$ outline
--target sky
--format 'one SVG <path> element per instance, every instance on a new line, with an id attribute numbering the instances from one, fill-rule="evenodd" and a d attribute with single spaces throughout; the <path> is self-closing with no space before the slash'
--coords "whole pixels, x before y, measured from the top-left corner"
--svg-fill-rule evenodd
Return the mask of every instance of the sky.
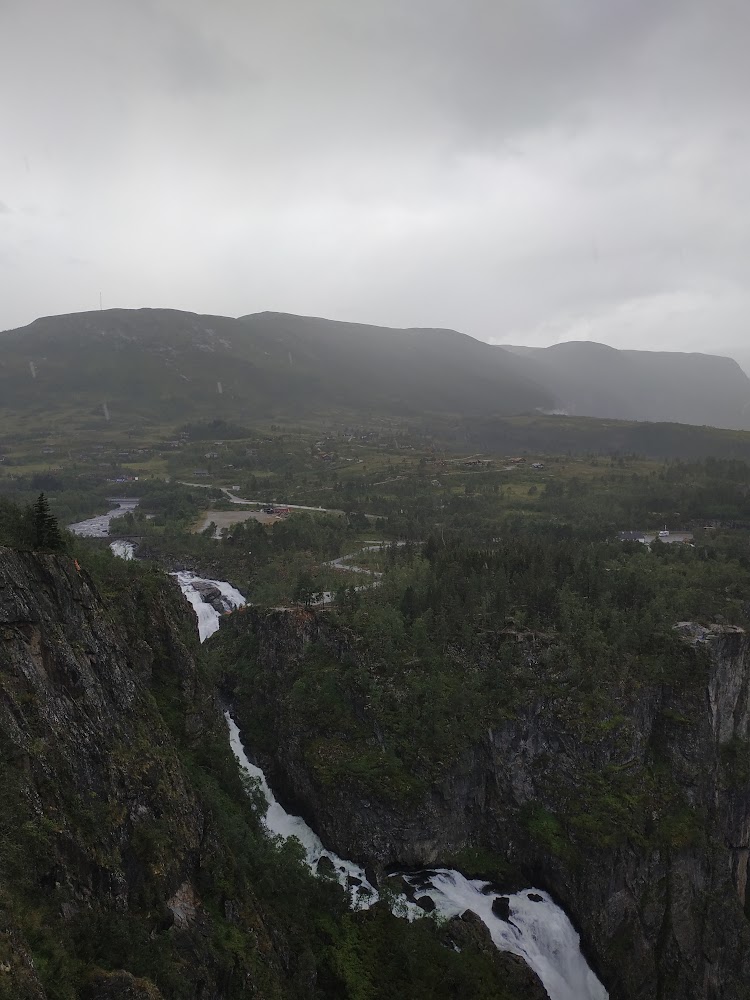
<path id="1" fill-rule="evenodd" d="M 742 0 L 288 0 L 0 0 L 0 330 L 26 324 L 38 316 L 100 308 L 152 305 L 234 316 L 267 309 L 394 326 L 451 327 L 490 342 L 542 346 L 568 340 L 596 340 L 617 347 L 726 353 L 750 362 L 750 4 Z"/>

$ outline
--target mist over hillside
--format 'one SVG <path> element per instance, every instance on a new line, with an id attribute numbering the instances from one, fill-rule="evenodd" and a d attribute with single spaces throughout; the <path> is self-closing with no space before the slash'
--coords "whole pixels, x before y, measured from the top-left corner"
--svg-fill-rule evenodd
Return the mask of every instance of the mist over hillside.
<path id="1" fill-rule="evenodd" d="M 554 413 L 642 421 L 664 421 L 738 429 L 750 429 L 750 381 L 734 360 L 709 355 L 620 351 L 594 343 L 570 343 L 542 349 L 493 346 L 451 329 L 395 329 L 269 312 L 231 318 L 164 309 L 115 309 L 42 318 L 25 327 L 1 334 L 0 406 L 11 414 L 49 420 L 62 419 L 83 430 L 106 419 L 140 424 L 171 422 L 204 416 L 250 420 L 331 417 L 414 420 L 433 415 L 462 418 L 505 417 L 525 413 Z"/>
<path id="2" fill-rule="evenodd" d="M 750 380 L 737 362 L 731 358 L 697 353 L 620 350 L 593 342 L 567 342 L 545 348 L 533 348 L 504 345 L 504 348 L 529 362 L 528 373 L 556 394 L 565 413 L 628 420 L 666 421 L 740 429 L 750 428 Z"/>

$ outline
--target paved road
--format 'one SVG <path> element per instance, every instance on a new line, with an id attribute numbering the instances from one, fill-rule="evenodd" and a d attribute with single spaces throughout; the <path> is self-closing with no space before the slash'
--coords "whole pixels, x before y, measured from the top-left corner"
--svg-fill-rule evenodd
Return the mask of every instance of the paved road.
<path id="1" fill-rule="evenodd" d="M 199 484 L 182 481 L 178 481 L 182 485 L 206 489 L 217 488 L 221 490 L 232 503 L 242 505 L 247 504 L 252 505 L 285 507 L 291 510 L 297 510 L 321 512 L 342 515 L 346 512 L 340 509 L 328 508 L 316 506 L 301 505 L 279 501 L 270 502 L 266 500 L 258 500 L 239 498 L 228 489 L 223 487 L 213 487 L 212 484 L 203 483 Z M 383 515 L 377 515 L 365 514 L 366 518 L 375 519 Z"/>
<path id="2" fill-rule="evenodd" d="M 258 500 L 239 498 L 228 489 L 221 487 L 213 487 L 212 484 L 203 483 L 199 484 L 183 481 L 179 481 L 181 485 L 200 488 L 219 488 L 233 504 L 251 504 L 263 506 L 269 506 L 286 507 L 290 509 L 301 510 L 305 510 L 338 514 L 344 514 L 343 510 L 325 508 L 318 506 L 297 505 L 280 501 L 275 501 L 272 503 L 266 500 Z"/>

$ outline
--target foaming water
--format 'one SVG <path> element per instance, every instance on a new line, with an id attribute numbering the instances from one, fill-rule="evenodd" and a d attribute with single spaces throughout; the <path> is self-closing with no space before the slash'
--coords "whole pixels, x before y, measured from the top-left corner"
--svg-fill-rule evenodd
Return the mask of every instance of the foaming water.
<path id="1" fill-rule="evenodd" d="M 213 586 L 220 592 L 226 611 L 246 605 L 245 597 L 235 588 L 226 582 L 205 579 L 188 572 L 182 571 L 170 575 L 175 576 L 183 593 L 194 609 L 198 622 L 198 629 L 201 643 L 218 630 L 221 614 L 210 604 L 204 600 L 200 591 L 196 588 L 195 584 L 207 584 Z"/>
<path id="2" fill-rule="evenodd" d="M 415 896 L 427 896 L 435 903 L 435 912 L 446 918 L 459 916 L 468 910 L 473 911 L 487 927 L 497 949 L 520 956 L 538 976 L 551 1000 L 608 1000 L 608 994 L 581 954 L 579 936 L 564 911 L 556 905 L 547 893 L 532 888 L 504 896 L 508 901 L 509 919 L 505 920 L 493 912 L 492 905 L 498 894 L 488 891 L 490 883 L 480 880 L 468 880 L 459 871 L 444 869 L 427 869 L 420 872 L 393 873 L 392 878 L 402 878 L 413 887 Z M 341 858 L 324 847 L 320 839 L 301 817 L 289 815 L 275 798 L 261 769 L 248 760 L 235 722 L 227 711 L 225 715 L 229 729 L 230 744 L 241 768 L 256 781 L 268 804 L 268 810 L 264 821 L 269 833 L 285 838 L 295 835 L 302 844 L 309 867 L 316 871 L 321 857 L 329 860 L 339 882 L 348 891 L 352 907 L 368 908 L 380 898 L 377 889 L 368 879 L 363 867 Z M 425 915 L 422 908 L 400 893 L 394 901 L 394 912 L 411 920 Z"/>
<path id="3" fill-rule="evenodd" d="M 248 760 L 240 738 L 239 730 L 228 711 L 225 715 L 229 729 L 231 747 L 241 767 L 248 775 L 256 780 L 266 800 L 267 808 L 264 823 L 269 833 L 287 839 L 292 836 L 296 837 L 304 848 L 307 865 L 315 871 L 321 858 L 327 858 L 331 863 L 339 882 L 348 892 L 353 906 L 366 909 L 380 898 L 377 889 L 369 882 L 363 868 L 352 862 L 340 858 L 334 853 L 326 849 L 319 838 L 301 817 L 291 815 L 279 804 L 269 786 L 262 770 Z"/>
<path id="4" fill-rule="evenodd" d="M 110 549 L 115 556 L 126 560 L 130 560 L 134 559 L 135 545 L 131 542 L 122 540 L 118 540 L 110 543 Z"/>
<path id="5" fill-rule="evenodd" d="M 109 534 L 109 528 L 111 520 L 135 509 L 138 505 L 138 500 L 131 501 L 121 501 L 116 508 L 104 514 L 79 522 L 68 525 L 68 529 L 75 534 L 83 537 L 106 538 Z"/>
<path id="6" fill-rule="evenodd" d="M 435 905 L 435 912 L 446 919 L 458 916 L 469 910 L 474 912 L 486 926 L 496 947 L 521 957 L 538 976 L 551 1000 L 608 1000 L 608 993 L 588 965 L 580 949 L 579 936 L 565 913 L 546 892 L 532 888 L 503 896 L 507 900 L 508 920 L 493 912 L 493 903 L 498 897 L 487 881 L 466 879 L 459 871 L 444 869 L 426 869 L 392 874 L 393 879 L 403 879 L 413 890 L 413 898 L 428 896 Z M 326 849 L 320 839 L 302 818 L 288 813 L 276 799 L 262 770 L 248 759 L 236 724 L 228 711 L 225 715 L 229 731 L 230 745 L 242 770 L 256 782 L 267 803 L 264 825 L 270 834 L 284 838 L 296 837 L 304 848 L 306 862 L 312 870 L 319 871 L 320 859 L 327 859 L 329 874 L 336 877 L 348 894 L 352 908 L 369 909 L 380 897 L 377 887 L 370 882 L 363 867 Z M 220 614 L 203 600 L 193 584 L 198 581 L 215 585 L 233 608 L 245 604 L 243 596 L 233 587 L 220 581 L 206 581 L 187 573 L 176 573 L 177 582 L 196 612 L 201 642 L 219 629 Z M 397 894 L 393 903 L 394 913 L 411 920 L 424 916 L 424 909 L 402 894 Z"/>
<path id="7" fill-rule="evenodd" d="M 507 921 L 493 912 L 492 905 L 498 895 L 486 891 L 490 884 L 481 880 L 469 880 L 455 870 L 437 869 L 424 874 L 407 874 L 403 876 L 420 894 L 429 896 L 436 905 L 437 912 L 448 918 L 459 915 L 468 910 L 475 912 L 487 927 L 497 948 L 518 955 L 536 972 L 552 1000 L 606 1000 L 608 994 L 586 962 L 580 950 L 580 938 L 564 911 L 557 906 L 546 892 L 529 889 L 502 897 L 508 900 L 509 913 Z"/>

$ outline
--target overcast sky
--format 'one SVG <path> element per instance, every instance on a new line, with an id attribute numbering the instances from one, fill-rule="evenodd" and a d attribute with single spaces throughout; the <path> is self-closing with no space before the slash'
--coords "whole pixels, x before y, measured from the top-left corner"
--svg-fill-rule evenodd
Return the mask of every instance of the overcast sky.
<path id="1" fill-rule="evenodd" d="M 269 309 L 391 325 L 453 327 L 487 341 L 538 345 L 587 338 L 622 347 L 699 350 L 750 355 L 750 2 L 738 0 L 172 0 L 0 0 L 0 329 L 25 324 L 40 315 L 98 308 L 101 290 L 104 306 L 164 306 L 231 315 Z"/>

